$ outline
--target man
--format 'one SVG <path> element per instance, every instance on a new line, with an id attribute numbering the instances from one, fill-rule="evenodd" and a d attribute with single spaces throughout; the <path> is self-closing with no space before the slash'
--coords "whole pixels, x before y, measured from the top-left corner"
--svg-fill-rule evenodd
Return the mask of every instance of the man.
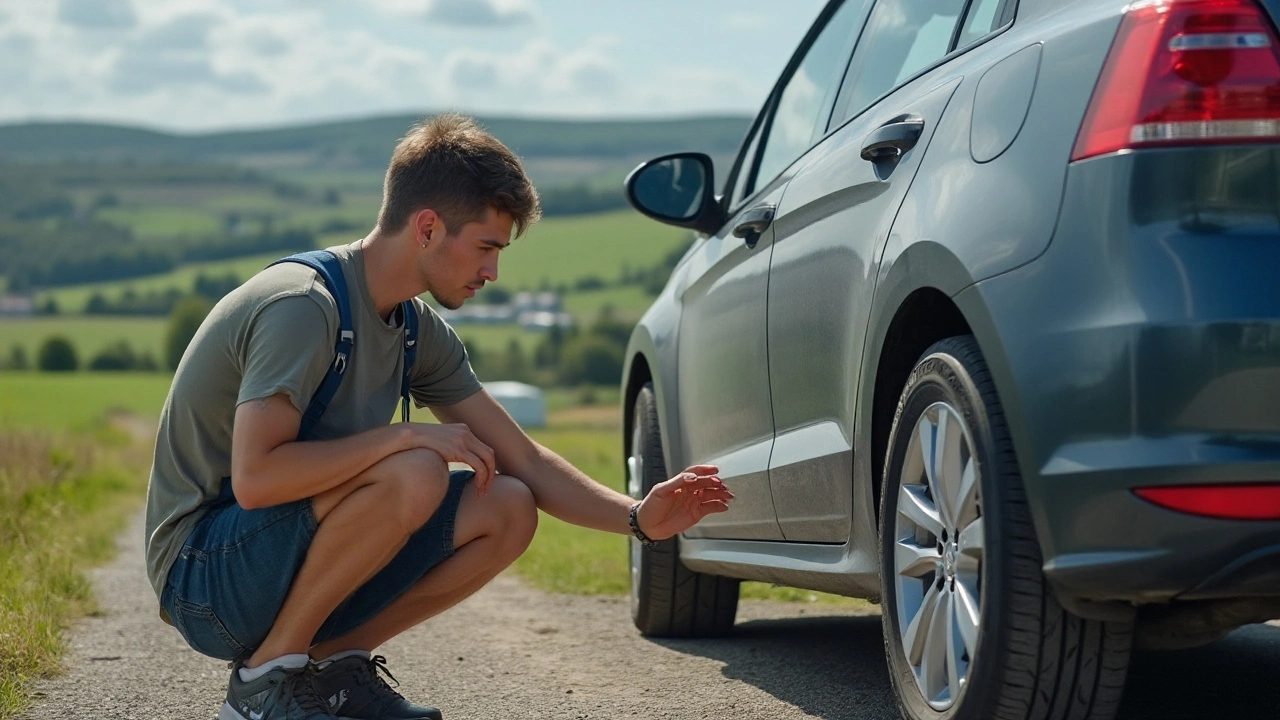
<path id="1" fill-rule="evenodd" d="M 456 308 L 498 276 L 498 253 L 539 216 L 537 195 L 513 153 L 466 118 L 447 114 L 412 129 L 396 148 L 389 167 L 377 227 L 357 243 L 335 249 L 348 290 L 355 342 L 341 386 L 306 441 L 297 441 L 302 415 L 333 360 L 339 310 L 315 270 L 293 262 L 272 266 L 217 303 L 183 355 L 162 414 L 148 493 L 147 568 L 164 616 L 200 653 L 235 661 L 219 720 L 439 719 L 438 710 L 410 703 L 380 678 L 385 660 L 371 655 L 380 644 L 473 594 L 523 552 L 535 531 L 537 508 L 577 525 L 660 540 L 682 531 L 709 513 L 724 511 L 732 497 L 709 466 L 697 466 L 654 488 L 636 510 L 630 498 L 605 488 L 526 436 L 476 380 L 457 335 L 416 297 L 427 291 L 444 307 Z M 404 300 L 419 317 L 415 359 L 409 373 L 415 403 L 430 408 L 441 424 L 387 423 L 398 399 L 404 361 Z M 449 463 L 464 463 L 475 472 L 449 472 Z"/>

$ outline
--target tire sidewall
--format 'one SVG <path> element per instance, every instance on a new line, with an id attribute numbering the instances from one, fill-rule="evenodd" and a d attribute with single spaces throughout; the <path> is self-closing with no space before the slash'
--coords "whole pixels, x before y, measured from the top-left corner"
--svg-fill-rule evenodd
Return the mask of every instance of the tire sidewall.
<path id="1" fill-rule="evenodd" d="M 971 367 L 964 359 L 964 344 L 972 338 L 951 338 L 934 345 L 914 368 L 904 388 L 891 431 L 882 486 L 879 530 L 883 633 L 891 680 L 904 717 L 916 720 L 986 719 L 994 705 L 993 685 L 999 675 L 991 658 L 998 654 L 1006 624 L 1000 620 L 999 600 L 1005 590 L 1002 580 L 1004 563 L 1001 535 L 1000 470 L 991 418 L 1000 408 L 988 407 L 978 390 L 974 375 L 985 376 L 985 367 Z M 941 713 L 928 704 L 921 694 L 902 647 L 894 572 L 893 539 L 899 489 L 909 438 L 923 412 L 935 402 L 945 402 L 957 411 L 969 434 L 972 455 L 980 480 L 980 505 L 986 541 L 980 577 L 981 581 L 978 650 L 970 662 L 964 688 L 957 702 Z"/>
<path id="2" fill-rule="evenodd" d="M 656 408 L 656 398 L 651 385 L 646 384 L 637 396 L 633 413 L 633 428 L 639 428 L 640 455 L 643 463 L 640 491 L 640 497 L 632 498 L 639 502 L 657 484 L 664 481 L 666 472 Z M 633 622 L 641 629 L 652 627 L 647 608 L 652 602 L 647 600 L 647 596 L 653 593 L 654 553 L 669 555 L 678 554 L 678 537 L 673 537 L 658 542 L 652 547 L 640 547 L 640 564 L 637 583 L 640 587 L 632 588 L 631 614 Z M 632 544 L 639 543 L 637 539 L 628 537 L 628 552 L 629 578 L 632 571 Z M 636 448 L 630 447 L 628 455 L 636 453 Z"/>

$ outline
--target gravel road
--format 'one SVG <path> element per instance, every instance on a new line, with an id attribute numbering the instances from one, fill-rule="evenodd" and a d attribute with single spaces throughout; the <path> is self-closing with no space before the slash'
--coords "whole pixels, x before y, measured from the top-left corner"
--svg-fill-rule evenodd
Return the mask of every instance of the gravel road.
<path id="1" fill-rule="evenodd" d="M 842 609 L 744 600 L 733 636 L 715 641 L 657 641 L 641 638 L 632 628 L 625 599 L 552 595 L 533 590 L 508 573 L 461 605 L 382 647 L 405 695 L 439 705 L 450 720 L 526 718 L 589 719 L 659 718 L 885 720 L 896 718 L 883 659 L 879 617 Z M 37 701 L 25 719 L 209 720 L 220 706 L 228 671 L 225 664 L 190 652 L 175 631 L 159 621 L 142 566 L 141 518 L 120 538 L 118 559 L 93 573 L 102 612 L 77 623 L 71 632 L 66 675 L 39 684 Z M 1280 627 L 1252 626 L 1208 647 L 1180 652 L 1136 656 L 1121 720 L 1270 719 L 1280 717 Z"/>

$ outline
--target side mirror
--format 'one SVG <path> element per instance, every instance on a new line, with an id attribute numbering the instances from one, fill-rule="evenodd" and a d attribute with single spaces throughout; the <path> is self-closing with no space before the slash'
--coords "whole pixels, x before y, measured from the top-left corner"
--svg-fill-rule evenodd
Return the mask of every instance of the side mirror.
<path id="1" fill-rule="evenodd" d="M 718 231 L 727 219 L 714 194 L 714 174 L 712 159 L 704 153 L 678 153 L 660 157 L 642 164 L 629 174 L 625 183 L 627 200 L 642 214 L 667 224 L 688 228 L 710 235 Z"/>

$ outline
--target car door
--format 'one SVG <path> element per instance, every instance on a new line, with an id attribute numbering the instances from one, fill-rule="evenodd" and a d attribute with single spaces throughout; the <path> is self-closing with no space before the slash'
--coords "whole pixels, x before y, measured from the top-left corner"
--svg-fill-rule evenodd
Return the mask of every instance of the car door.
<path id="1" fill-rule="evenodd" d="M 685 534 L 690 537 L 781 540 L 768 473 L 774 433 L 767 336 L 768 270 L 774 235 L 771 222 L 785 192 L 792 162 L 811 146 L 814 137 L 821 134 L 836 99 L 839 79 L 853 44 L 852 29 L 868 0 L 833 1 L 825 8 L 788 65 L 757 120 L 725 188 L 730 219 L 721 231 L 693 250 L 689 262 L 689 281 L 684 290 L 678 357 L 679 400 L 684 443 L 691 462 L 713 462 L 736 497 L 728 512 L 709 516 Z"/>
<path id="2" fill-rule="evenodd" d="M 966 0 L 876 0 L 844 76 L 831 121 L 833 130 L 805 156 L 774 217 L 774 251 L 771 258 L 768 309 L 768 352 L 776 438 L 768 472 L 779 524 L 787 541 L 841 544 L 849 540 L 853 510 L 853 419 L 863 346 L 876 275 L 876 261 L 924 152 L 960 80 L 935 67 L 951 50 Z M 973 0 L 974 7 L 992 4 L 991 0 Z"/>
<path id="3" fill-rule="evenodd" d="M 678 401 L 684 447 L 691 463 L 717 464 L 722 479 L 736 497 L 728 512 L 710 515 L 689 531 L 686 536 L 744 539 L 781 539 L 768 482 L 767 467 L 773 436 L 771 404 L 765 335 L 768 260 L 772 245 L 772 233 L 767 231 L 751 242 L 733 235 L 733 230 L 753 208 L 777 205 L 779 192 L 763 193 L 733 216 L 723 230 L 693 249 L 689 258 L 688 282 L 683 291 L 677 357 Z"/>

